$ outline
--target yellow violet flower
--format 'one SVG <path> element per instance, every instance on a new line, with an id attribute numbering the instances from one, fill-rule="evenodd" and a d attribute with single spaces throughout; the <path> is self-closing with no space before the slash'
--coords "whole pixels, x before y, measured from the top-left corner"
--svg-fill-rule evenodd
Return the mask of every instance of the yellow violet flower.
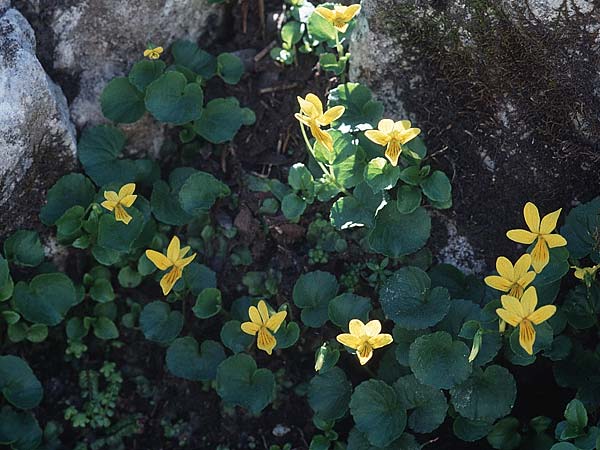
<path id="1" fill-rule="evenodd" d="M 314 138 L 331 152 L 333 151 L 333 139 L 328 132 L 321 130 L 321 127 L 329 125 L 334 121 L 341 117 L 345 111 L 345 107 L 341 106 L 335 106 L 324 112 L 322 103 L 316 95 L 309 93 L 304 100 L 302 97 L 296 97 L 300 106 L 300 113 L 295 114 L 296 119 L 302 124 L 308 126 Z"/>
<path id="2" fill-rule="evenodd" d="M 163 47 L 159 46 L 157 47 L 149 48 L 144 51 L 143 55 L 148 58 L 152 60 L 156 60 L 159 59 L 164 50 Z"/>
<path id="3" fill-rule="evenodd" d="M 411 123 L 408 119 L 396 122 L 390 119 L 382 119 L 378 124 L 378 130 L 368 130 L 364 133 L 368 139 L 377 144 L 386 147 L 385 155 L 393 166 L 397 166 L 399 157 L 402 151 L 402 146 L 420 134 L 421 130 L 418 128 L 411 128 Z"/>
<path id="4" fill-rule="evenodd" d="M 164 296 L 168 295 L 177 281 L 182 277 L 184 267 L 191 263 L 196 257 L 195 253 L 187 257 L 184 256 L 191 250 L 189 246 L 180 249 L 180 239 L 175 235 L 171 240 L 168 246 L 166 255 L 156 251 L 148 249 L 145 253 L 147 257 L 158 269 L 163 271 L 172 268 L 169 272 L 162 277 L 160 283 Z"/>
<path id="5" fill-rule="evenodd" d="M 315 10 L 316 13 L 332 24 L 337 31 L 343 33 L 347 30 L 349 22 L 360 12 L 361 6 L 358 4 L 354 4 L 349 6 L 345 6 L 336 4 L 332 10 L 322 6 L 318 6 Z"/>
<path id="6" fill-rule="evenodd" d="M 590 267 L 586 267 L 582 268 L 574 266 L 571 268 L 574 268 L 574 275 L 576 278 L 585 282 L 586 286 L 591 287 L 592 282 L 595 277 L 596 273 L 600 268 L 600 264 Z"/>
<path id="7" fill-rule="evenodd" d="M 562 209 L 559 209 L 545 216 L 540 220 L 539 210 L 532 202 L 527 202 L 524 208 L 524 217 L 529 230 L 519 229 L 511 230 L 507 232 L 507 237 L 515 242 L 529 245 L 537 240 L 536 244 L 531 253 L 532 259 L 532 266 L 537 273 L 540 273 L 550 260 L 549 252 L 549 248 L 561 247 L 567 245 L 566 239 L 559 234 L 552 234 L 556 227 Z"/>
<path id="8" fill-rule="evenodd" d="M 241 324 L 242 331 L 250 335 L 257 335 L 257 347 L 271 356 L 273 350 L 277 343 L 275 338 L 272 333 L 276 333 L 287 316 L 287 311 L 280 311 L 271 316 L 264 300 L 260 300 L 257 307 L 251 305 L 248 311 L 250 321 Z"/>
<path id="9" fill-rule="evenodd" d="M 495 309 L 498 316 L 513 327 L 519 327 L 519 341 L 521 346 L 529 355 L 533 355 L 533 346 L 535 342 L 536 332 L 533 325 L 539 325 L 554 315 L 556 311 L 556 306 L 552 305 L 546 305 L 536 310 L 538 299 L 535 287 L 531 286 L 524 293 L 521 300 L 508 295 L 501 296 L 502 308 Z"/>
<path id="10" fill-rule="evenodd" d="M 352 319 L 349 323 L 349 329 L 350 333 L 341 334 L 337 336 L 337 341 L 346 346 L 355 350 L 360 363 L 362 365 L 366 364 L 371 358 L 373 354 L 373 350 L 387 345 L 393 342 L 393 337 L 389 334 L 380 334 L 382 328 L 379 320 L 372 320 L 365 324 L 361 321 L 357 319 Z"/>
<path id="11" fill-rule="evenodd" d="M 484 279 L 485 283 L 494 289 L 504 292 L 508 292 L 508 295 L 520 299 L 523 294 L 526 287 L 532 282 L 536 275 L 535 271 L 529 271 L 532 259 L 530 254 L 523 254 L 514 265 L 505 257 L 498 257 L 496 263 L 496 268 L 498 275 L 489 276 Z"/>
<path id="12" fill-rule="evenodd" d="M 127 213 L 125 209 L 132 206 L 138 196 L 133 194 L 137 185 L 133 183 L 129 183 L 121 187 L 118 193 L 114 191 L 105 191 L 104 193 L 105 201 L 100 204 L 109 211 L 114 211 L 116 221 L 119 221 L 128 224 L 132 220 L 132 216 Z"/>

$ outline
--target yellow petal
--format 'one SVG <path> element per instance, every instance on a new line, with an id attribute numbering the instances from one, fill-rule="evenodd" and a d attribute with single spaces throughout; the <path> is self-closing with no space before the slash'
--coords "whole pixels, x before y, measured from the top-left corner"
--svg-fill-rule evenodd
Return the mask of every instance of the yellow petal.
<path id="1" fill-rule="evenodd" d="M 323 106 L 321 101 L 317 95 L 310 93 L 306 96 L 306 101 L 310 103 L 314 106 L 317 116 L 322 116 L 323 114 Z"/>
<path id="2" fill-rule="evenodd" d="M 331 152 L 333 152 L 333 138 L 325 131 L 321 130 L 318 126 L 315 125 L 310 127 L 311 133 L 317 141 Z"/>
<path id="3" fill-rule="evenodd" d="M 148 57 L 151 54 L 152 50 L 148 49 L 144 50 L 144 54 L 143 52 L 144 57 Z"/>
<path id="4" fill-rule="evenodd" d="M 527 319 L 533 323 L 538 325 L 542 323 L 552 317 L 555 313 L 557 309 L 555 305 L 545 305 L 540 308 L 529 315 Z"/>
<path id="5" fill-rule="evenodd" d="M 559 234 L 545 234 L 544 233 L 543 238 L 546 242 L 549 248 L 561 247 L 567 245 L 567 242 L 565 238 Z"/>
<path id="6" fill-rule="evenodd" d="M 307 126 L 310 126 L 311 124 L 310 118 L 308 118 L 308 117 L 298 113 L 295 113 L 294 115 L 297 120 L 303 124 Z"/>
<path id="7" fill-rule="evenodd" d="M 260 326 L 252 322 L 245 322 L 241 324 L 241 330 L 245 333 L 251 335 L 256 335 L 256 334 L 260 328 Z"/>
<path id="8" fill-rule="evenodd" d="M 319 116 L 318 112 L 313 104 L 305 99 L 302 98 L 298 96 L 297 99 L 300 105 L 301 112 L 308 116 L 308 118 L 315 118 Z"/>
<path id="9" fill-rule="evenodd" d="M 344 334 L 337 335 L 336 340 L 342 344 L 350 348 L 355 349 L 360 345 L 361 339 L 356 336 L 352 335 L 353 334 L 344 333 Z"/>
<path id="10" fill-rule="evenodd" d="M 357 354 L 359 361 L 360 364 L 363 365 L 367 363 L 372 357 L 373 353 L 373 348 L 367 343 L 362 343 L 357 350 Z"/>
<path id="11" fill-rule="evenodd" d="M 154 250 L 146 250 L 145 254 L 148 259 L 160 270 L 166 270 L 174 264 L 164 255 Z"/>
<path id="12" fill-rule="evenodd" d="M 365 326 L 361 320 L 357 319 L 352 319 L 349 323 L 349 330 L 350 334 L 351 334 L 358 337 L 364 336 L 366 335 L 365 330 Z"/>
<path id="13" fill-rule="evenodd" d="M 381 331 L 382 328 L 381 323 L 379 320 L 371 320 L 365 325 L 364 330 L 364 331 L 367 336 L 374 337 L 378 335 Z"/>
<path id="14" fill-rule="evenodd" d="M 326 126 L 330 124 L 339 118 L 344 114 L 345 110 L 345 106 L 334 106 L 325 112 L 322 116 L 317 119 L 317 123 L 322 126 Z"/>
<path id="15" fill-rule="evenodd" d="M 285 319 L 287 315 L 287 311 L 280 311 L 271 316 L 266 323 L 266 327 L 274 333 L 276 333 Z"/>
<path id="16" fill-rule="evenodd" d="M 504 292 L 506 292 L 510 290 L 513 284 L 512 282 L 502 277 L 498 276 L 487 276 L 484 280 L 485 283 L 492 288 Z"/>
<path id="17" fill-rule="evenodd" d="M 513 266 L 511 262 L 506 257 L 502 256 L 496 259 L 496 269 L 499 275 L 504 278 L 511 281 L 515 281 L 516 277 L 515 276 L 515 271 Z"/>
<path id="18" fill-rule="evenodd" d="M 539 237 L 536 244 L 533 249 L 531 253 L 532 259 L 532 265 L 536 273 L 540 273 L 548 263 L 550 258 L 549 253 L 548 247 L 545 241 L 542 237 Z"/>
<path id="19" fill-rule="evenodd" d="M 372 347 L 374 349 L 380 348 L 384 346 L 388 345 L 393 342 L 393 337 L 389 334 L 380 334 L 376 336 L 369 339 L 369 343 Z"/>
<path id="20" fill-rule="evenodd" d="M 522 229 L 515 229 L 513 230 L 509 230 L 506 235 L 511 240 L 518 243 L 526 244 L 530 244 L 534 242 L 537 237 L 537 235 L 529 231 Z"/>
<path id="21" fill-rule="evenodd" d="M 262 350 L 264 350 L 267 354 L 271 355 L 273 350 L 276 345 L 276 340 L 273 336 L 265 327 L 261 327 L 258 332 L 257 341 L 257 347 Z"/>
<path id="22" fill-rule="evenodd" d="M 502 319 L 500 323 L 501 326 L 503 322 L 507 323 L 513 326 L 517 326 L 520 322 L 520 317 L 515 314 L 511 312 L 501 308 L 497 308 L 496 311 L 497 315 Z"/>
<path id="23" fill-rule="evenodd" d="M 116 222 L 117 221 L 119 221 L 124 223 L 127 225 L 132 220 L 132 216 L 127 213 L 123 207 L 119 204 L 117 204 L 114 209 Z"/>
<path id="24" fill-rule="evenodd" d="M 524 292 L 524 288 L 520 285 L 518 283 L 514 283 L 507 294 L 511 296 L 520 300 Z"/>
<path id="25" fill-rule="evenodd" d="M 119 201 L 119 198 L 117 193 L 113 191 L 105 191 L 104 194 L 105 199 L 110 201 L 117 202 Z"/>
<path id="26" fill-rule="evenodd" d="M 412 128 L 410 129 L 405 131 L 400 134 L 400 139 L 399 139 L 401 144 L 405 144 L 420 134 L 421 130 L 418 128 Z"/>
<path id="27" fill-rule="evenodd" d="M 528 271 L 531 266 L 531 255 L 527 253 L 521 256 L 516 262 L 514 266 L 514 275 L 515 279 L 520 279 Z"/>
<path id="28" fill-rule="evenodd" d="M 518 279 L 517 284 L 521 286 L 522 288 L 526 288 L 535 278 L 536 274 L 534 271 L 531 271 L 527 272 Z"/>
<path id="29" fill-rule="evenodd" d="M 535 309 L 537 305 L 538 301 L 537 294 L 535 287 L 531 286 L 524 292 L 521 299 L 521 303 L 523 307 L 524 317 L 528 317 Z"/>
<path id="30" fill-rule="evenodd" d="M 186 258 L 181 259 L 177 261 L 177 266 L 182 269 L 188 265 L 195 259 L 196 255 L 196 253 L 193 254 Z"/>
<path id="31" fill-rule="evenodd" d="M 127 195 L 120 200 L 120 204 L 125 207 L 131 207 L 135 201 L 137 197 L 137 195 Z"/>
<path id="32" fill-rule="evenodd" d="M 349 26 L 347 23 L 343 23 L 345 24 L 341 24 L 335 25 L 336 30 L 337 30 L 341 33 L 345 33 Z"/>
<path id="33" fill-rule="evenodd" d="M 385 153 L 385 155 L 393 166 L 397 166 L 399 157 L 401 153 L 402 149 L 400 144 L 396 141 L 393 140 L 388 143 Z"/>
<path id="34" fill-rule="evenodd" d="M 160 47 L 155 47 L 154 50 L 156 52 L 159 54 L 160 54 L 164 51 L 163 47 L 159 46 Z"/>
<path id="35" fill-rule="evenodd" d="M 395 124 L 393 120 L 389 119 L 383 119 L 379 121 L 378 126 L 378 130 L 385 134 L 389 135 L 393 132 Z"/>
<path id="36" fill-rule="evenodd" d="M 132 195 L 135 190 L 136 185 L 134 184 L 136 183 L 128 183 L 121 187 L 118 194 L 119 199 L 123 199 L 125 197 L 129 195 Z"/>
<path id="37" fill-rule="evenodd" d="M 519 341 L 521 346 L 529 355 L 533 355 L 533 346 L 535 342 L 536 332 L 532 324 L 527 320 L 525 320 L 520 323 L 519 328 Z"/>
<path id="38" fill-rule="evenodd" d="M 168 257 L 171 261 L 175 261 L 178 259 L 180 251 L 180 241 L 178 237 L 177 236 L 173 236 L 171 240 L 167 249 L 167 259 Z"/>
<path id="39" fill-rule="evenodd" d="M 265 301 L 261 299 L 258 303 L 258 310 L 261 318 L 261 322 L 264 324 L 268 323 L 269 317 L 269 312 Z"/>
<path id="40" fill-rule="evenodd" d="M 540 227 L 540 234 L 549 234 L 553 232 L 556 228 L 558 219 L 561 213 L 562 208 L 555 211 L 544 216 L 541 222 Z"/>
<path id="41" fill-rule="evenodd" d="M 522 305 L 520 301 L 516 298 L 508 295 L 501 295 L 501 302 L 504 309 L 511 312 L 517 316 L 522 319 L 526 316 Z"/>
<path id="42" fill-rule="evenodd" d="M 322 6 L 319 6 L 313 11 L 325 19 L 330 22 L 333 22 L 336 16 L 335 11 L 329 9 Z"/>
<path id="43" fill-rule="evenodd" d="M 191 248 L 190 246 L 186 246 L 180 249 L 178 259 L 180 259 L 184 258 L 187 253 L 188 253 Z"/>
<path id="44" fill-rule="evenodd" d="M 524 207 L 523 211 L 525 220 L 530 230 L 535 233 L 539 232 L 540 224 L 540 218 L 538 209 L 532 202 L 527 202 Z"/>
<path id="45" fill-rule="evenodd" d="M 117 202 L 116 201 L 106 200 L 101 203 L 101 207 L 102 206 L 108 210 L 112 212 L 117 204 Z"/>
<path id="46" fill-rule="evenodd" d="M 368 139 L 377 144 L 383 146 L 387 146 L 388 142 L 390 141 L 390 137 L 386 134 L 378 130 L 367 130 L 366 132 L 365 130 L 365 135 Z"/>
<path id="47" fill-rule="evenodd" d="M 394 127 L 394 131 L 398 131 L 400 132 L 405 131 L 411 129 L 411 121 L 409 120 L 403 120 L 395 122 Z"/>
<path id="48" fill-rule="evenodd" d="M 346 22 L 348 22 L 353 19 L 355 15 L 356 15 L 360 12 L 361 6 L 358 4 L 353 4 L 344 9 L 344 10 L 341 14 L 340 19 Z"/>
<path id="49" fill-rule="evenodd" d="M 254 306 L 250 306 L 248 312 L 251 323 L 252 322 L 258 325 L 263 325 L 261 314 L 260 314 L 258 309 Z"/>
<path id="50" fill-rule="evenodd" d="M 160 285 L 165 296 L 171 291 L 176 282 L 180 279 L 182 275 L 182 271 L 176 267 L 173 267 L 166 275 L 161 278 Z"/>

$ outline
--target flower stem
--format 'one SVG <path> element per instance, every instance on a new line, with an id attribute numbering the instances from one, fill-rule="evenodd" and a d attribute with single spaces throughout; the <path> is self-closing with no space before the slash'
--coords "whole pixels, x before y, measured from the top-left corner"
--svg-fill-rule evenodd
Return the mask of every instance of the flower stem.
<path id="1" fill-rule="evenodd" d="M 317 159 L 315 155 L 313 146 L 311 145 L 306 132 L 304 124 L 300 123 L 300 125 L 302 133 L 306 146 L 310 153 L 317 163 L 323 172 L 324 174 L 328 174 L 332 176 L 333 176 L 333 174 L 330 168 L 329 169 L 321 162 Z"/>

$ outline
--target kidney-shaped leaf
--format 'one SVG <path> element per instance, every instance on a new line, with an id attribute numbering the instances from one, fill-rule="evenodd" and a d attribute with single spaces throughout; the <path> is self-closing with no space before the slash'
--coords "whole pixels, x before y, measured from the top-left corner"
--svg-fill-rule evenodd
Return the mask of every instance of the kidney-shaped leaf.
<path id="1" fill-rule="evenodd" d="M 214 379 L 217 371 L 217 367 L 225 358 L 224 350 L 220 344 L 211 340 L 203 341 L 199 348 L 198 343 L 193 337 L 187 336 L 174 340 L 167 350 L 166 359 L 167 367 L 172 374 L 178 377 L 194 381 L 208 381 Z"/>
<path id="2" fill-rule="evenodd" d="M 344 416 L 347 410 L 352 391 L 352 385 L 348 380 L 343 370 L 337 367 L 334 367 L 323 373 L 317 375 L 311 380 L 308 392 L 308 400 L 309 404 L 315 413 L 320 419 L 327 420 L 336 420 Z"/>
<path id="3" fill-rule="evenodd" d="M 327 272 L 319 271 L 310 272 L 299 277 L 294 286 L 293 293 L 293 298 L 294 302 L 301 310 L 301 318 L 304 324 L 310 327 L 317 328 L 325 324 L 328 318 L 328 310 L 329 302 L 336 296 L 338 289 L 338 284 L 335 276 Z"/>
<path id="4" fill-rule="evenodd" d="M 184 75 L 175 71 L 171 71 L 164 74 L 148 86 L 146 92 L 145 104 L 148 110 L 158 121 L 181 125 L 191 122 L 200 118 L 202 114 L 202 108 L 204 97 L 201 86 L 197 83 L 188 83 Z"/>
<path id="5" fill-rule="evenodd" d="M 178 311 L 172 311 L 167 303 L 160 301 L 155 301 L 146 305 L 141 312 L 139 319 L 141 329 L 147 339 L 156 342 L 163 344 L 167 344 L 174 340 L 179 334 L 183 327 L 183 315 Z"/>
<path id="6" fill-rule="evenodd" d="M 20 409 L 28 409 L 36 407 L 42 401 L 43 391 L 42 386 L 27 363 L 22 359 L 18 357 L 10 355 L 0 356 L 0 391 L 8 402 Z"/>
<path id="7" fill-rule="evenodd" d="M 420 433 L 427 433 L 431 432 L 437 428 L 444 422 L 448 407 L 445 395 L 441 390 L 421 384 L 413 375 L 408 375 L 398 379 L 394 385 L 394 387 L 399 393 L 406 408 L 410 411 L 408 421 L 409 428 L 415 432 Z"/>

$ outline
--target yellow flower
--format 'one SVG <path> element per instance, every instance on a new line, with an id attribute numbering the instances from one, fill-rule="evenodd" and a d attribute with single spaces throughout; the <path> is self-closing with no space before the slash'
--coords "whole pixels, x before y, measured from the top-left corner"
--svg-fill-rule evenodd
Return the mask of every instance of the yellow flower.
<path id="1" fill-rule="evenodd" d="M 288 311 L 280 311 L 271 316 L 264 300 L 260 300 L 257 307 L 251 305 L 248 311 L 250 321 L 241 324 L 242 331 L 253 336 L 257 334 L 257 347 L 271 356 L 273 350 L 277 343 L 275 338 L 272 333 L 276 333 L 286 317 Z"/>
<path id="2" fill-rule="evenodd" d="M 344 106 L 335 106 L 324 112 L 322 103 L 316 95 L 309 93 L 305 99 L 297 97 L 298 102 L 300 106 L 300 113 L 295 114 L 296 119 L 310 128 L 311 133 L 317 141 L 331 152 L 333 151 L 333 140 L 328 132 L 321 130 L 321 126 L 327 126 L 342 116 L 345 110 Z"/>
<path id="3" fill-rule="evenodd" d="M 168 294 L 176 283 L 182 276 L 184 267 L 191 263 L 197 255 L 195 253 L 187 257 L 184 256 L 191 250 L 189 246 L 180 249 L 180 239 L 175 235 L 171 240 L 167 249 L 167 254 L 165 255 L 159 252 L 150 249 L 145 252 L 148 259 L 160 270 L 166 270 L 172 267 L 171 271 L 163 276 L 160 283 L 164 296 Z"/>
<path id="4" fill-rule="evenodd" d="M 539 325 L 554 315 L 556 311 L 555 305 L 546 305 L 536 310 L 538 300 L 535 287 L 531 286 L 524 293 L 521 300 L 508 295 L 501 296 L 502 308 L 495 309 L 498 316 L 513 327 L 519 326 L 519 341 L 521 346 L 528 354 L 533 355 L 533 346 L 535 342 L 536 332 L 533 325 Z"/>
<path id="5" fill-rule="evenodd" d="M 574 275 L 576 278 L 585 282 L 586 286 L 591 287 L 593 280 L 595 277 L 596 273 L 600 268 L 600 264 L 590 267 L 586 267 L 582 268 L 574 266 L 571 268 L 575 268 Z"/>
<path id="6" fill-rule="evenodd" d="M 155 60 L 159 59 L 164 50 L 163 47 L 157 46 L 159 47 L 155 47 L 151 48 L 145 50 L 143 55 L 148 58 L 152 60 Z"/>
<path id="7" fill-rule="evenodd" d="M 498 257 L 496 263 L 496 269 L 499 275 L 489 276 L 484 279 L 485 283 L 492 288 L 503 292 L 507 292 L 511 296 L 520 299 L 526 287 L 532 282 L 536 275 L 535 271 L 530 271 L 532 257 L 528 254 L 523 254 L 517 261 L 514 266 L 506 257 Z"/>
<path id="8" fill-rule="evenodd" d="M 399 157 L 402 151 L 402 146 L 420 134 L 420 128 L 411 128 L 411 123 L 408 119 L 396 122 L 390 119 L 383 119 L 378 124 L 378 130 L 368 130 L 364 133 L 368 139 L 377 144 L 386 147 L 385 155 L 393 166 L 397 166 Z"/>
<path id="9" fill-rule="evenodd" d="M 539 274 L 548 263 L 550 258 L 548 249 L 567 245 L 566 239 L 559 234 L 552 234 L 556 227 L 558 219 L 562 209 L 559 209 L 545 216 L 540 220 L 539 210 L 532 202 L 527 202 L 524 208 L 524 217 L 529 230 L 519 229 L 511 230 L 507 232 L 507 237 L 515 242 L 525 244 L 531 244 L 537 240 L 537 242 L 531 253 L 532 259 L 532 267 Z"/>
<path id="10" fill-rule="evenodd" d="M 361 365 L 366 364 L 371 358 L 373 354 L 373 350 L 387 345 L 393 342 L 393 337 L 389 334 L 380 334 L 381 330 L 381 324 L 379 320 L 372 320 L 365 324 L 361 321 L 357 319 L 352 319 L 349 323 L 349 329 L 350 333 L 341 334 L 337 336 L 337 341 L 346 346 L 355 350 Z"/>
<path id="11" fill-rule="evenodd" d="M 114 211 L 116 220 L 128 224 L 133 218 L 126 212 L 125 208 L 132 206 L 138 196 L 133 194 L 137 185 L 133 183 L 129 183 L 121 187 L 118 193 L 111 191 L 105 191 L 104 193 L 105 201 L 100 204 L 109 211 Z"/>
<path id="12" fill-rule="evenodd" d="M 349 22 L 360 12 L 361 6 L 357 4 L 346 6 L 336 4 L 332 10 L 319 5 L 314 11 L 333 25 L 337 31 L 343 33 L 347 30 Z"/>

